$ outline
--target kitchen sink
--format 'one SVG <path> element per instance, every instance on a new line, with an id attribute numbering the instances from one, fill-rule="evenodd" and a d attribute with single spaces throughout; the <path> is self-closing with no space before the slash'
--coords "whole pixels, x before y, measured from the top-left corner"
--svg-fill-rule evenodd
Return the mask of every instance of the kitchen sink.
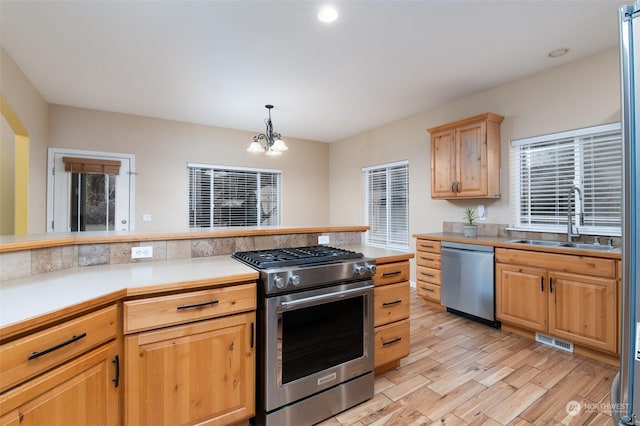
<path id="1" fill-rule="evenodd" d="M 546 240 L 525 239 L 509 240 L 508 243 L 523 244 L 553 247 L 559 247 L 581 249 L 587 250 L 604 251 L 610 251 L 616 248 L 608 245 L 591 244 L 587 243 L 567 242 L 550 241 Z"/>
<path id="2" fill-rule="evenodd" d="M 519 240 L 514 240 L 508 241 L 509 243 L 526 244 L 544 246 L 558 247 L 563 243 L 556 241 L 541 240 L 529 239 L 517 239 Z"/>
<path id="3" fill-rule="evenodd" d="M 561 243 L 560 246 L 563 247 L 590 250 L 605 251 L 609 251 L 614 249 L 615 247 L 607 245 L 594 244 L 584 243 L 572 243 L 567 242 L 565 243 Z"/>

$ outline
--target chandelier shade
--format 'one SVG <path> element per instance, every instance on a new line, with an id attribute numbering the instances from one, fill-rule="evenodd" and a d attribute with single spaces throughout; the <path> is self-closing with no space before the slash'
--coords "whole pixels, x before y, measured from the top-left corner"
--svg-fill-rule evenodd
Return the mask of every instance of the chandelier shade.
<path id="1" fill-rule="evenodd" d="M 268 111 L 268 117 L 265 121 L 266 127 L 265 133 L 261 133 L 253 137 L 253 141 L 247 149 L 248 152 L 257 153 L 266 152 L 267 155 L 274 156 L 282 155 L 282 152 L 288 149 L 287 145 L 282 141 L 280 133 L 278 133 L 273 130 L 273 126 L 271 118 L 271 109 L 273 109 L 273 105 L 265 105 Z M 259 142 L 264 140 L 264 146 Z"/>

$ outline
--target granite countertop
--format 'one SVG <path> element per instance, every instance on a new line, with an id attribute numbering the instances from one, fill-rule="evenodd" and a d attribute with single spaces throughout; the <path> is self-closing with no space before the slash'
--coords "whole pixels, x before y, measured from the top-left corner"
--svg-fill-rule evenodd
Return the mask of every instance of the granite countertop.
<path id="1" fill-rule="evenodd" d="M 458 233 L 427 233 L 425 234 L 415 234 L 411 237 L 418 239 L 431 239 L 431 240 L 483 245 L 489 245 L 494 247 L 553 253 L 564 254 L 570 254 L 595 257 L 621 259 L 621 251 L 620 247 L 605 251 L 557 246 L 543 246 L 509 242 L 519 238 L 510 237 L 490 236 L 479 236 L 475 238 L 470 238 Z"/>
<path id="2" fill-rule="evenodd" d="M 251 281 L 258 279 L 258 272 L 227 255 L 220 256 L 129 264 L 83 267 L 37 275 L 0 282 L 0 339 L 19 333 L 57 318 L 73 314 L 78 311 L 117 301 L 123 298 L 150 295 L 161 292 L 195 289 L 205 286 L 226 285 L 236 282 Z M 362 252 L 365 256 L 377 258 L 381 263 L 411 259 L 414 253 L 355 245 L 341 247 L 351 250 Z"/>

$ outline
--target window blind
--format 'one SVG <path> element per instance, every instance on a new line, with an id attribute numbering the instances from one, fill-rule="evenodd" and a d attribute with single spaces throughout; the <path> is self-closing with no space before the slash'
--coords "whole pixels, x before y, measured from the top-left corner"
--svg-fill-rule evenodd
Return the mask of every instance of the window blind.
<path id="1" fill-rule="evenodd" d="M 280 225 L 280 190 L 281 172 L 276 170 L 265 170 L 234 168 L 188 163 L 189 196 L 189 228 L 244 226 L 275 225 Z"/>
<path id="2" fill-rule="evenodd" d="M 365 184 L 365 206 L 366 223 L 370 228 L 365 239 L 367 244 L 385 247 L 405 249 L 409 247 L 409 201 L 408 161 L 388 164 L 363 169 Z"/>
<path id="3" fill-rule="evenodd" d="M 622 144 L 620 123 L 512 141 L 511 157 L 513 213 L 514 228 L 527 230 L 567 232 L 568 196 L 574 185 L 582 191 L 582 200 L 575 194 L 578 202 L 572 205 L 574 223 L 578 223 L 579 213 L 583 214 L 584 225 L 578 228 L 581 233 L 620 235 L 622 194 Z"/>

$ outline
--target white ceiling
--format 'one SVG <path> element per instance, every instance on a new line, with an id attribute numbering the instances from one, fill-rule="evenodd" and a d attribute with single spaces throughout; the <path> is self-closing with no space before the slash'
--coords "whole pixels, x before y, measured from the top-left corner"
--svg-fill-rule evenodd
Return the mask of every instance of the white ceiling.
<path id="1" fill-rule="evenodd" d="M 631 0 L 489 0 L 335 1 L 340 17 L 330 25 L 320 23 L 315 16 L 322 2 L 301 0 L 277 1 L 206 1 L 116 1 L 0 0 L 0 43 L 49 103 L 127 113 L 259 132 L 264 131 L 265 103 L 275 104 L 272 116 L 275 130 L 287 136 L 331 142 L 477 92 L 614 47 L 618 44 L 617 8 Z M 571 49 L 568 55 L 554 59 L 547 57 L 548 51 L 563 47 Z"/>

